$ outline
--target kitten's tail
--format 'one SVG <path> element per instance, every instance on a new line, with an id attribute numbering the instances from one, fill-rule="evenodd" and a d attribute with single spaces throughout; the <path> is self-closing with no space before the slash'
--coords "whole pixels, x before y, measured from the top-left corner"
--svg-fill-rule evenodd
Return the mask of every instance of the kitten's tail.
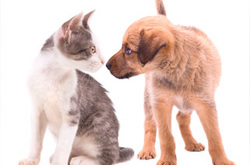
<path id="1" fill-rule="evenodd" d="M 118 163 L 126 161 L 132 158 L 134 154 L 134 153 L 133 149 L 129 148 L 120 147 L 119 150 L 119 157 L 116 163 Z"/>

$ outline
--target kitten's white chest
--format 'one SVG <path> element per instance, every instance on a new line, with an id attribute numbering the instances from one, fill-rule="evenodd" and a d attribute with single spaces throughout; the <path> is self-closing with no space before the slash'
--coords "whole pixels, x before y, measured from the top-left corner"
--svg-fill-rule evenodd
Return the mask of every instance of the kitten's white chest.
<path id="1" fill-rule="evenodd" d="M 55 59 L 51 59 L 47 57 L 39 57 L 37 62 L 29 79 L 29 85 L 32 98 L 35 103 L 36 109 L 40 111 L 44 111 L 48 121 L 48 125 L 53 134 L 57 136 L 62 123 L 62 113 L 66 113 L 65 111 L 69 110 L 70 106 L 70 98 L 74 95 L 76 91 L 77 79 L 75 70 L 70 69 L 57 63 Z"/>

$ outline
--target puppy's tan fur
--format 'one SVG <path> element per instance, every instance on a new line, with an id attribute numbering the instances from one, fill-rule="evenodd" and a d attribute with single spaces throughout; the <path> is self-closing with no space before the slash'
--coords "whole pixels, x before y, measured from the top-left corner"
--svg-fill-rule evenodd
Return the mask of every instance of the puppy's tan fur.
<path id="1" fill-rule="evenodd" d="M 180 110 L 177 115 L 177 119 L 181 133 L 188 151 L 204 151 L 204 146 L 196 141 L 193 137 L 190 128 L 190 118 L 193 108 L 197 112 L 207 136 L 209 144 L 209 151 L 214 165 L 233 165 L 234 163 L 229 160 L 226 155 L 223 147 L 220 133 L 218 128 L 217 113 L 214 97 L 215 90 L 219 83 L 221 71 L 220 57 L 216 49 L 213 44 L 203 32 L 196 28 L 192 27 L 178 26 L 173 24 L 166 18 L 164 6 L 161 0 L 156 0 L 157 11 L 161 15 L 146 17 L 141 19 L 131 25 L 127 30 L 124 36 L 121 50 L 117 53 L 108 61 L 107 66 L 111 73 L 118 78 L 128 78 L 140 74 L 145 73 L 146 81 L 144 110 L 145 108 L 145 130 L 144 145 L 142 151 L 138 154 L 138 158 L 143 159 L 150 159 L 156 157 L 155 148 L 156 130 L 159 129 L 159 134 L 161 149 L 161 156 L 158 165 L 176 165 L 175 144 L 171 131 L 171 117 L 172 107 L 175 106 Z"/>

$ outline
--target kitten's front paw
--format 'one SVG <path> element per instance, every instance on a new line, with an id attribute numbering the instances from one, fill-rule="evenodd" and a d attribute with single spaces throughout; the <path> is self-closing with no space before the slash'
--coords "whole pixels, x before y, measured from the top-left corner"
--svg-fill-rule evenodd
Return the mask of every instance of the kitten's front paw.
<path id="1" fill-rule="evenodd" d="M 38 160 L 36 159 L 26 159 L 19 161 L 19 165 L 38 165 Z"/>
<path id="2" fill-rule="evenodd" d="M 66 162 L 58 162 L 52 161 L 51 165 L 68 165 L 68 163 Z"/>
<path id="3" fill-rule="evenodd" d="M 53 155 L 50 157 L 50 164 L 53 165 L 68 165 L 68 161 L 67 160 L 55 159 Z"/>
<path id="4" fill-rule="evenodd" d="M 155 149 L 147 150 L 148 149 L 144 149 L 140 152 L 139 152 L 138 156 L 137 154 L 138 159 L 144 160 L 153 159 L 157 156 L 156 155 Z"/>

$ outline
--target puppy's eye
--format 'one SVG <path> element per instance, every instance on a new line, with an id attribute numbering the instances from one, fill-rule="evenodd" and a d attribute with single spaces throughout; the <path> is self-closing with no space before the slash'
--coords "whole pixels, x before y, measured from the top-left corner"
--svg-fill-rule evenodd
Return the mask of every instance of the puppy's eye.
<path id="1" fill-rule="evenodd" d="M 91 46 L 90 49 L 90 50 L 92 54 L 96 53 L 96 47 L 95 46 Z"/>
<path id="2" fill-rule="evenodd" d="M 128 56 L 129 55 L 132 53 L 132 50 L 127 47 L 125 47 L 125 52 Z"/>

